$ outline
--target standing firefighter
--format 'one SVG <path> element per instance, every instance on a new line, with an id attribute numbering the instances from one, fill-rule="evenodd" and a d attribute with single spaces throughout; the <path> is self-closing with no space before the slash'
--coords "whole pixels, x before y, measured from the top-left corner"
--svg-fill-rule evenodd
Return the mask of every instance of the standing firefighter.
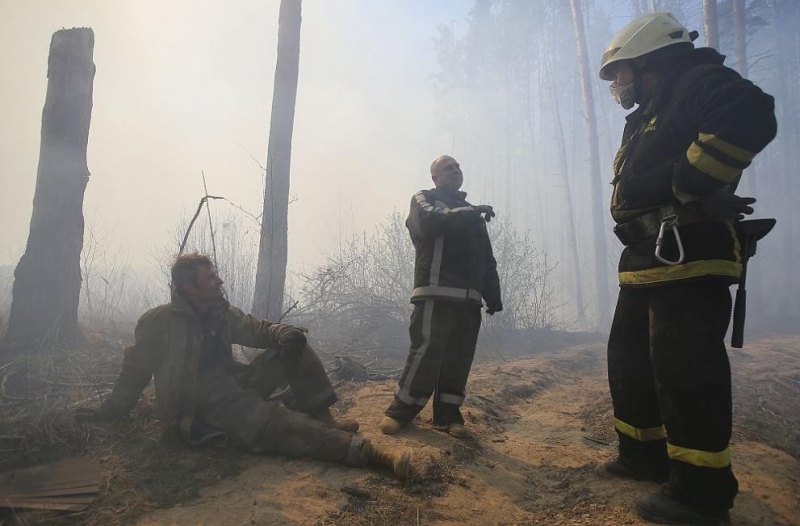
<path id="1" fill-rule="evenodd" d="M 628 116 L 622 143 L 615 159 L 611 210 L 617 235 L 625 246 L 619 265 L 620 292 L 608 345 L 609 380 L 619 441 L 619 459 L 601 466 L 600 474 L 666 482 L 661 492 L 639 501 L 637 508 L 643 519 L 670 524 L 726 524 L 739 485 L 731 470 L 730 442 L 732 419 L 730 367 L 724 340 L 731 315 L 730 285 L 740 280 L 742 256 L 734 225 L 753 210 L 754 199 L 737 197 L 734 193 L 743 171 L 776 134 L 773 98 L 723 64 L 724 57 L 711 48 L 694 49 L 695 32 L 688 32 L 670 13 L 655 13 L 632 21 L 615 36 L 602 58 L 600 78 L 612 82 L 611 93 L 624 109 L 640 106 Z"/>
<path id="2" fill-rule="evenodd" d="M 122 417 L 130 411 L 153 376 L 159 416 L 172 430 L 193 444 L 232 444 L 252 451 L 338 462 L 353 466 L 375 465 L 391 469 L 402 479 L 410 474 L 410 456 L 397 451 L 378 448 L 357 434 L 357 422 L 336 422 L 328 409 L 337 399 L 322 365 L 302 331 L 290 325 L 259 320 L 232 306 L 224 299 L 221 280 L 208 257 L 197 253 L 178 256 L 171 269 L 173 288 L 171 303 L 154 308 L 141 316 L 135 331 L 135 343 L 126 349 L 121 372 L 111 395 L 98 410 L 84 409 L 78 411 L 79 422 L 102 422 Z M 248 365 L 235 362 L 232 355 L 232 343 L 257 348 L 273 347 L 278 353 L 264 352 Z M 296 411 L 288 409 L 279 399 L 269 399 L 274 390 L 287 380 L 296 401 Z"/>
<path id="3" fill-rule="evenodd" d="M 495 214 L 492 207 L 486 205 L 474 206 L 465 201 L 466 193 L 459 190 L 464 180 L 459 162 L 447 155 L 435 159 L 430 169 L 436 189 L 419 191 L 412 197 L 409 215 L 406 224 L 416 251 L 414 285 L 411 300 L 414 306 L 409 330 L 411 341 L 410 352 L 393 401 L 386 412 L 380 428 L 384 434 L 395 434 L 420 412 L 433 394 L 433 423 L 456 438 L 467 438 L 469 434 L 460 411 L 480 329 L 482 299 L 486 301 L 487 313 L 491 315 L 502 310 L 499 280 L 486 225 Z"/>

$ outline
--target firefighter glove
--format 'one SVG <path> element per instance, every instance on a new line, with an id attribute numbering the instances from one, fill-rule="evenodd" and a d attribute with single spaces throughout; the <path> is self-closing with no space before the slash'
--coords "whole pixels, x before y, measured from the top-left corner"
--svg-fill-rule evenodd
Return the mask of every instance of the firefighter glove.
<path id="1" fill-rule="evenodd" d="M 753 214 L 754 210 L 751 205 L 755 203 L 757 199 L 750 197 L 741 197 L 724 190 L 719 190 L 706 195 L 693 202 L 687 204 L 687 207 L 694 209 L 714 220 L 726 222 L 740 221 L 747 215 Z"/>
<path id="2" fill-rule="evenodd" d="M 503 306 L 501 302 L 497 302 L 488 303 L 487 305 L 486 312 L 488 315 L 493 315 L 494 313 L 499 312 L 503 310 Z"/>
<path id="3" fill-rule="evenodd" d="M 490 222 L 491 218 L 495 217 L 496 213 L 493 211 L 493 207 L 488 205 L 477 205 L 472 208 L 477 211 L 479 215 L 483 215 L 483 217 L 487 223 Z"/>

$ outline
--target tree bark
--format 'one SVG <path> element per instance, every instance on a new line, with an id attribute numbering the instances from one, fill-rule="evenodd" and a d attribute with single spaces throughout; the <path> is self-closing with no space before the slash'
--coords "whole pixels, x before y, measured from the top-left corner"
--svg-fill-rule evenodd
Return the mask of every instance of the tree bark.
<path id="1" fill-rule="evenodd" d="M 733 31 L 734 47 L 736 59 L 736 68 L 742 77 L 747 78 L 749 74 L 748 60 L 747 58 L 745 0 L 732 0 L 733 12 Z"/>
<path id="2" fill-rule="evenodd" d="M 800 259 L 800 244 L 796 243 L 800 236 L 800 221 L 795 213 L 789 213 L 797 208 L 797 197 L 800 193 L 800 184 L 796 175 L 796 168 L 800 162 L 797 145 L 800 140 L 800 126 L 797 119 L 797 109 L 800 104 L 799 79 L 800 39 L 796 30 L 800 17 L 800 4 L 794 0 L 776 0 L 773 5 L 775 36 L 775 50 L 777 61 L 777 92 L 775 98 L 779 131 L 776 144 L 779 154 L 779 167 L 768 187 L 761 185 L 774 196 L 776 207 L 771 212 L 783 211 L 783 215 L 778 215 L 779 227 L 774 235 L 779 239 L 770 239 L 775 249 L 774 275 L 788 275 Z M 776 315 L 793 327 L 800 314 L 800 303 L 797 298 L 800 288 L 795 280 L 773 280 L 779 284 L 771 301 L 780 306 Z"/>
<path id="3" fill-rule="evenodd" d="M 267 160 L 266 180 L 261 233 L 252 314 L 262 318 L 277 320 L 282 314 L 288 250 L 288 215 L 291 151 L 299 68 L 301 12 L 301 0 L 281 0 L 279 16 L 278 49 L 275 76 Z"/>
<path id="4" fill-rule="evenodd" d="M 40 153 L 29 235 L 25 252 L 16 267 L 6 344 L 15 347 L 73 347 L 78 340 L 77 314 L 81 284 L 80 259 L 84 236 L 83 199 L 89 175 L 86 156 L 92 106 L 93 82 L 95 71 L 93 60 L 94 34 L 90 28 L 75 28 L 54 33 L 50 46 L 48 66 L 48 85 L 42 119 Z"/>
<path id="5" fill-rule="evenodd" d="M 589 172 L 592 212 L 592 228 L 594 243 L 596 295 L 598 323 L 603 324 L 608 319 L 610 304 L 608 281 L 607 249 L 604 224 L 604 202 L 600 182 L 600 160 L 596 118 L 585 32 L 581 9 L 580 0 L 570 0 L 572 14 L 577 43 L 581 82 L 586 124 L 586 133 L 589 150 L 589 160 L 590 168 Z"/>
<path id="6" fill-rule="evenodd" d="M 585 308 L 583 292 L 583 282 L 580 267 L 580 261 L 579 250 L 573 205 L 573 200 L 569 178 L 569 171 L 566 148 L 566 140 L 561 119 L 559 103 L 559 97 L 552 72 L 549 51 L 545 61 L 545 76 L 549 81 L 548 85 L 552 98 L 554 115 L 555 135 L 558 146 L 558 156 L 564 192 L 564 201 L 566 205 L 567 222 L 566 227 L 568 248 L 575 287 L 577 321 L 583 322 Z"/>
<path id="7" fill-rule="evenodd" d="M 703 15 L 706 46 L 716 49 L 719 48 L 718 17 L 717 0 L 703 0 Z"/>

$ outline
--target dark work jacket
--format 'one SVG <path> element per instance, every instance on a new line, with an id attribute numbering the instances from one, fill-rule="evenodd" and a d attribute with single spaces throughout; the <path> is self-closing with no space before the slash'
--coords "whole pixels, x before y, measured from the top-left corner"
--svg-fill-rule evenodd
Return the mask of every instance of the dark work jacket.
<path id="1" fill-rule="evenodd" d="M 138 401 L 143 389 L 154 379 L 157 407 L 160 419 L 170 426 L 177 427 L 181 434 L 187 438 L 194 419 L 198 371 L 202 360 L 204 333 L 204 320 L 200 318 L 197 311 L 179 294 L 173 293 L 171 303 L 151 309 L 141 316 L 134 331 L 135 342 L 125 349 L 121 371 L 110 396 L 103 404 L 102 410 L 111 414 L 120 416 L 128 413 Z M 221 353 L 217 359 L 227 363 L 232 362 L 231 345 L 238 344 L 255 348 L 263 348 L 276 345 L 282 332 L 291 326 L 257 319 L 222 300 L 207 316 L 220 331 L 215 350 Z"/>
<path id="2" fill-rule="evenodd" d="M 485 222 L 479 214 L 465 199 L 466 192 L 449 192 L 439 189 L 418 191 L 411 199 L 410 211 L 406 223 L 416 254 L 412 302 L 433 299 L 470 301 L 480 303 L 483 298 L 488 306 L 501 305 L 501 294 L 497 268 Z"/>
<path id="3" fill-rule="evenodd" d="M 744 170 L 752 160 L 777 134 L 773 98 L 731 69 L 722 65 L 724 57 L 711 48 L 689 49 L 673 56 L 661 67 L 661 83 L 654 93 L 627 117 L 622 143 L 615 159 L 611 214 L 616 223 L 623 223 L 664 206 L 673 206 L 679 216 L 681 237 L 685 251 L 685 263 L 674 266 L 664 265 L 654 258 L 655 236 L 625 247 L 618 267 L 621 286 L 650 285 L 704 276 L 717 276 L 734 283 L 741 274 L 740 248 L 732 224 L 710 220 L 692 203 L 702 196 L 718 190 L 734 191 Z M 674 237 L 667 234 L 661 255 L 671 260 L 677 259 L 678 253 Z"/>

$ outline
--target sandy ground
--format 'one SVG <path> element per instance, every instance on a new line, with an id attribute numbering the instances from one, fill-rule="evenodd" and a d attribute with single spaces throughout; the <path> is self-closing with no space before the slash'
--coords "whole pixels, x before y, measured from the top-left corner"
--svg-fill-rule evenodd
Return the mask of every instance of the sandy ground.
<path id="1" fill-rule="evenodd" d="M 516 360 L 478 363 L 474 366 L 464 413 L 476 439 L 461 442 L 430 427 L 428 407 L 410 428 L 395 437 L 382 436 L 376 427 L 396 387 L 392 381 L 340 385 L 339 415 L 360 420 L 363 434 L 374 441 L 412 450 L 415 460 L 427 476 L 423 482 L 404 486 L 379 471 L 354 469 L 312 461 L 246 456 L 241 474 L 205 488 L 197 499 L 169 508 L 157 509 L 138 519 L 137 525 L 155 525 L 434 524 L 438 525 L 591 524 L 643 524 L 631 510 L 636 499 L 659 488 L 654 484 L 602 479 L 593 473 L 596 465 L 615 456 L 610 402 L 605 375 L 605 350 L 602 342 Z M 800 402 L 800 337 L 762 339 L 732 354 L 737 415 L 733 442 L 734 468 L 740 482 L 740 492 L 732 513 L 733 525 L 800 524 L 800 462 L 786 450 L 796 453 Z M 342 491 L 344 486 L 363 490 L 364 496 L 353 496 Z M 782 396 L 779 403 L 769 396 Z"/>

